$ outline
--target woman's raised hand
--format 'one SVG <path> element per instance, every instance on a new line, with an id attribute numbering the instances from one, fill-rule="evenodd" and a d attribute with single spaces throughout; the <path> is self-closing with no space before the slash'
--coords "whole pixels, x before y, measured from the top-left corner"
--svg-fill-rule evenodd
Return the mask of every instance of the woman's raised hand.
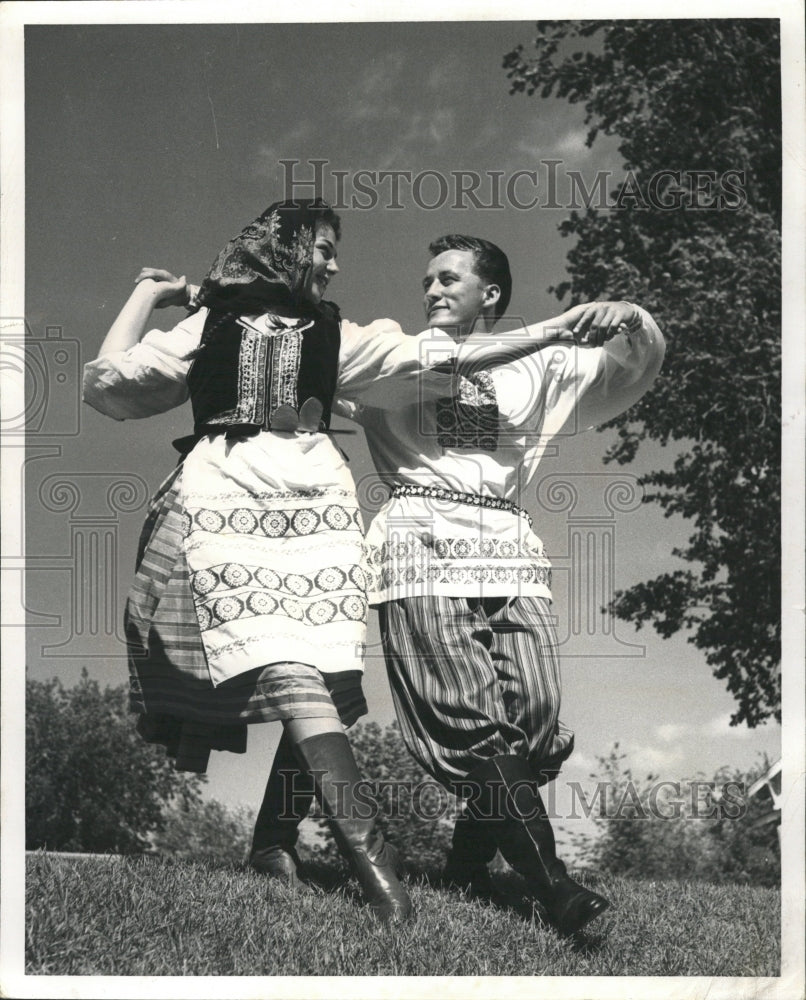
<path id="1" fill-rule="evenodd" d="M 104 338 L 99 351 L 99 357 L 127 351 L 139 342 L 146 332 L 153 308 L 162 308 L 174 305 L 189 306 L 191 290 L 184 276 L 178 278 L 168 271 L 154 268 L 143 268 L 135 279 L 135 287 Z"/>
<path id="2" fill-rule="evenodd" d="M 190 299 L 190 289 L 185 276 L 177 277 L 167 270 L 146 267 L 141 269 L 135 280 L 135 285 L 140 285 L 147 281 L 152 292 L 154 308 L 162 308 L 172 306 L 187 306 Z"/>
<path id="3" fill-rule="evenodd" d="M 606 301 L 581 304 L 568 310 L 551 323 L 555 326 L 560 326 L 570 331 L 577 342 L 592 346 L 600 346 L 610 340 L 617 334 L 640 320 L 640 315 L 635 306 L 628 302 L 620 301 Z"/>

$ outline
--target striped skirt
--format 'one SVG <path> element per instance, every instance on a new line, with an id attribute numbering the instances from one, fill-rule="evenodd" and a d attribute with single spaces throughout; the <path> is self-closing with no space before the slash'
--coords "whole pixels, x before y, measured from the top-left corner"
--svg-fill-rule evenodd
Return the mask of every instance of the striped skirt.
<path id="1" fill-rule="evenodd" d="M 168 477 L 153 500 L 140 540 L 135 580 L 125 608 L 125 630 L 128 644 L 131 710 L 141 716 L 137 728 L 145 740 L 164 745 L 179 769 L 205 772 L 210 749 L 246 752 L 246 724 L 294 718 L 333 717 L 348 727 L 368 711 L 361 687 L 361 670 L 349 670 L 324 673 L 303 663 L 278 662 L 244 672 L 215 686 L 210 677 L 193 598 L 183 542 L 183 510 L 180 498 L 181 465 Z"/>

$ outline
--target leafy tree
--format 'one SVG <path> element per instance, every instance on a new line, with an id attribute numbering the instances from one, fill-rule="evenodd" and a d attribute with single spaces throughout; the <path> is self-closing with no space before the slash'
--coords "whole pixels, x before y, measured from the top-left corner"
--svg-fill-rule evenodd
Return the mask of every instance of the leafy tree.
<path id="1" fill-rule="evenodd" d="M 747 799 L 744 792 L 767 766 L 767 761 L 747 774 L 726 768 L 720 769 L 710 782 L 680 783 L 677 788 L 651 774 L 637 780 L 616 743 L 607 757 L 599 757 L 599 774 L 591 775 L 606 797 L 589 794 L 588 800 L 597 835 L 577 834 L 573 839 L 581 861 L 605 873 L 652 879 L 671 879 L 775 886 L 780 884 L 780 855 L 775 827 L 760 824 L 766 807 L 756 799 Z"/>
<path id="2" fill-rule="evenodd" d="M 410 872 L 434 874 L 443 866 L 449 846 L 455 812 L 455 800 L 409 756 L 396 722 L 383 729 L 376 723 L 363 723 L 350 731 L 350 742 L 360 770 L 367 782 L 378 809 L 377 821 L 384 834 L 399 850 Z M 332 860 L 338 854 L 325 822 L 320 820 L 325 833 L 324 845 L 315 852 L 322 859 Z"/>
<path id="3" fill-rule="evenodd" d="M 164 815 L 164 827 L 153 835 L 153 848 L 161 854 L 193 860 L 206 859 L 223 864 L 242 864 L 248 856 L 254 823 L 254 812 L 244 807 L 231 809 L 217 800 L 197 801 L 174 801 Z"/>
<path id="4" fill-rule="evenodd" d="M 589 147 L 600 133 L 619 137 L 626 177 L 613 191 L 604 210 L 584 200 L 560 226 L 562 234 L 579 238 L 567 255 L 570 280 L 553 289 L 561 299 L 570 291 L 573 301 L 612 298 L 638 301 L 657 317 L 670 342 L 664 371 L 650 394 L 608 426 L 619 430 L 606 459 L 624 463 L 633 459 L 641 441 L 676 442 L 683 448 L 671 469 L 642 476 L 646 501 L 660 503 L 667 517 L 677 513 L 694 522 L 688 545 L 673 552 L 691 565 L 618 592 L 611 608 L 638 627 L 649 621 L 664 638 L 684 629 L 739 704 L 731 722 L 754 726 L 772 716 L 780 720 L 780 314 L 781 122 L 778 22 L 771 19 L 540 22 L 531 52 L 520 46 L 504 58 L 512 90 L 584 103 Z"/>
<path id="5" fill-rule="evenodd" d="M 706 853 L 710 860 L 710 869 L 717 869 L 726 881 L 773 886 L 780 886 L 780 844 L 777 825 L 766 822 L 770 817 L 771 803 L 762 797 L 755 797 L 746 801 L 746 813 L 738 820 L 725 816 L 716 819 L 704 828 L 703 837 Z M 741 784 L 746 790 L 769 767 L 770 761 L 766 758 L 747 774 L 727 767 L 721 769 L 713 778 L 718 786 L 729 782 Z"/>
<path id="6" fill-rule="evenodd" d="M 103 690 L 83 671 L 80 683 L 67 689 L 55 678 L 47 682 L 26 681 L 26 845 L 30 849 L 43 847 L 53 850 L 140 853 L 149 847 L 149 834 L 164 828 L 166 804 L 177 797 L 187 802 L 199 801 L 202 777 L 177 773 L 162 750 L 144 743 L 137 733 L 127 706 L 126 687 L 108 687 Z"/>
<path id="7" fill-rule="evenodd" d="M 598 757 L 599 772 L 590 776 L 604 791 L 606 806 L 604 816 L 594 811 L 593 819 L 597 829 L 597 835 L 576 834 L 573 839 L 582 862 L 608 874 L 667 879 L 690 877 L 695 868 L 696 846 L 692 841 L 694 830 L 689 825 L 672 820 L 651 820 L 653 813 L 648 802 L 651 786 L 656 777 L 650 773 L 643 782 L 635 780 L 631 768 L 624 763 L 626 757 L 615 743 L 608 757 Z"/>

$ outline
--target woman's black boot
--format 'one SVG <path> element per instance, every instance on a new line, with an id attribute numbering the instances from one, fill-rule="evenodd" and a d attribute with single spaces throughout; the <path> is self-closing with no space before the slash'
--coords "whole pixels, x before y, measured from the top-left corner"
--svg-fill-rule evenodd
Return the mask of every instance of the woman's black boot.
<path id="1" fill-rule="evenodd" d="M 255 824 L 249 860 L 250 867 L 270 878 L 280 879 L 296 889 L 309 888 L 300 880 L 298 872 L 299 860 L 295 849 L 299 825 L 307 815 L 314 798 L 314 783 L 309 774 L 300 768 L 288 735 L 284 732 L 277 748 L 261 806 Z"/>
<path id="2" fill-rule="evenodd" d="M 410 916 L 412 909 L 410 898 L 397 876 L 399 858 L 397 850 L 385 841 L 374 820 L 375 805 L 356 794 L 362 779 L 347 738 L 343 733 L 332 732 L 303 739 L 294 748 L 300 762 L 313 778 L 319 799 L 340 850 L 348 858 L 362 888 L 364 898 L 377 916 L 384 920 L 402 921 Z"/>

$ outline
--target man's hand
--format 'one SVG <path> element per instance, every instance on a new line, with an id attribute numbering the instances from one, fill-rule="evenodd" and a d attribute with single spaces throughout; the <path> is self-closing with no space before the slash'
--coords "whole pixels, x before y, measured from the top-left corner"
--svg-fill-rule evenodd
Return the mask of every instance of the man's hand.
<path id="1" fill-rule="evenodd" d="M 553 321 L 551 325 L 569 330 L 577 343 L 593 346 L 601 346 L 620 332 L 627 330 L 640 319 L 637 308 L 628 302 L 599 302 L 585 303 L 572 308 Z"/>
<path id="2" fill-rule="evenodd" d="M 170 306 L 188 306 L 190 299 L 192 287 L 188 285 L 185 275 L 178 278 L 167 270 L 151 268 L 143 268 L 135 279 L 136 285 L 146 282 L 151 290 L 153 297 L 153 308 L 164 308 Z"/>

